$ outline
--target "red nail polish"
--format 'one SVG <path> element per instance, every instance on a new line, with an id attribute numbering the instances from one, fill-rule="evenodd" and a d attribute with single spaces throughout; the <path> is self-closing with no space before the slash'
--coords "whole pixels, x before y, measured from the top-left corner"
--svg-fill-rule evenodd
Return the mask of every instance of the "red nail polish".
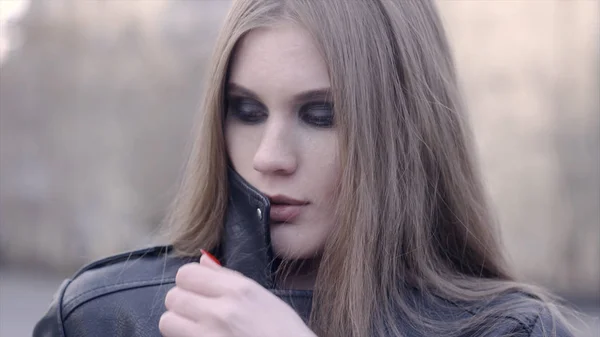
<path id="1" fill-rule="evenodd" d="M 207 251 L 203 249 L 201 249 L 201 253 L 209 258 L 216 263 L 221 266 L 221 264 L 216 257 L 215 257 Z"/>

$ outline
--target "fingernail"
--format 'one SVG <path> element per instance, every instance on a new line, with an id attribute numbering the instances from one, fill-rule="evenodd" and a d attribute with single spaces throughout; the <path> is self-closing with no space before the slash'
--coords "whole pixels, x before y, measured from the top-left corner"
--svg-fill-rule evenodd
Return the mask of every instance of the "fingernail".
<path id="1" fill-rule="evenodd" d="M 201 253 L 209 258 L 214 262 L 220 266 L 221 266 L 221 264 L 216 257 L 215 257 L 207 251 L 203 249 L 201 249 Z"/>

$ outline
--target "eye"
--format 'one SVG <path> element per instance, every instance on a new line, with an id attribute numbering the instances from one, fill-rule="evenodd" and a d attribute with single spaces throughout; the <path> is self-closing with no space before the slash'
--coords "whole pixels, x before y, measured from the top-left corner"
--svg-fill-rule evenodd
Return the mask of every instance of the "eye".
<path id="1" fill-rule="evenodd" d="M 266 107 L 259 102 L 253 99 L 241 97 L 230 97 L 228 100 L 228 114 L 233 117 L 238 119 L 243 122 L 249 124 L 254 124 L 259 123 L 265 120 L 268 116 Z"/>
<path id="2" fill-rule="evenodd" d="M 302 106 L 299 113 L 302 120 L 308 124 L 318 127 L 324 128 L 328 128 L 333 127 L 334 121 L 333 104 L 328 102 L 314 102 L 312 103 L 308 103 Z"/>

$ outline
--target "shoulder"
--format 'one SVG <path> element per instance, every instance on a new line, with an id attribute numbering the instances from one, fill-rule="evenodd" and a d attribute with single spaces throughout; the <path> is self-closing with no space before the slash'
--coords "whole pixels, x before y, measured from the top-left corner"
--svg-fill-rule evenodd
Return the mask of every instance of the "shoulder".
<path id="1" fill-rule="evenodd" d="M 174 257 L 171 253 L 172 248 L 168 246 L 157 246 L 128 252 L 112 256 L 93 262 L 83 267 L 75 274 L 66 287 L 62 298 L 63 302 L 64 314 L 68 315 L 71 310 L 85 302 L 101 296 L 105 296 L 109 294 L 143 287 L 147 287 L 174 282 L 176 271 L 181 266 L 190 260 Z"/>
<path id="2" fill-rule="evenodd" d="M 471 316 L 476 319 L 480 317 L 484 330 L 489 331 L 489 336 L 503 336 L 507 335 L 537 337 L 564 337 L 573 336 L 568 327 L 562 315 L 555 304 L 551 302 L 544 301 L 531 294 L 519 291 L 513 291 L 495 297 L 481 303 L 475 308 L 469 309 Z"/>
<path id="3" fill-rule="evenodd" d="M 419 325 L 412 334 L 418 335 L 418 330 L 429 331 L 428 335 L 438 335 L 450 333 L 456 336 L 487 336 L 491 337 L 502 336 L 537 337 L 567 337 L 573 335 L 555 303 L 544 301 L 533 295 L 522 291 L 513 290 L 508 292 L 488 296 L 484 299 L 470 300 L 452 300 L 425 292 L 415 291 L 412 303 L 422 321 L 437 322 L 433 325 Z M 440 326 L 440 322 L 446 322 Z"/>
<path id="4" fill-rule="evenodd" d="M 48 312 L 37 325 L 34 331 L 34 336 L 64 336 L 67 325 L 73 327 L 75 322 L 80 322 L 88 318 L 101 319 L 103 314 L 107 322 L 112 319 L 106 315 L 122 315 L 124 320 L 129 315 L 138 315 L 146 309 L 152 308 L 153 312 L 162 313 L 162 301 L 167 290 L 173 286 L 178 268 L 184 264 L 194 260 L 190 258 L 174 257 L 171 246 L 156 246 L 115 255 L 90 263 L 79 270 L 71 279 L 65 280 L 59 289 Z"/>

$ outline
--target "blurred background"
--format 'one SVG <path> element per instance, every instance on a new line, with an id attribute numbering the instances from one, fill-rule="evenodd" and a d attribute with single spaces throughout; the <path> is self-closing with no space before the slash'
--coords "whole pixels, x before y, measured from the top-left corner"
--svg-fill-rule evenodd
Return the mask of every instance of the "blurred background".
<path id="1" fill-rule="evenodd" d="M 176 186 L 191 132 L 191 123 L 198 107 L 207 60 L 230 1 L 221 0 L 0 0 L 0 336 L 27 336 L 48 305 L 61 280 L 92 259 L 151 244 Z M 523 279 L 547 287 L 588 313 L 585 336 L 600 336 L 600 199 L 599 2 L 595 0 L 454 0 L 442 0 L 438 3 L 451 42 L 470 113 L 485 179 L 511 259 Z"/>

